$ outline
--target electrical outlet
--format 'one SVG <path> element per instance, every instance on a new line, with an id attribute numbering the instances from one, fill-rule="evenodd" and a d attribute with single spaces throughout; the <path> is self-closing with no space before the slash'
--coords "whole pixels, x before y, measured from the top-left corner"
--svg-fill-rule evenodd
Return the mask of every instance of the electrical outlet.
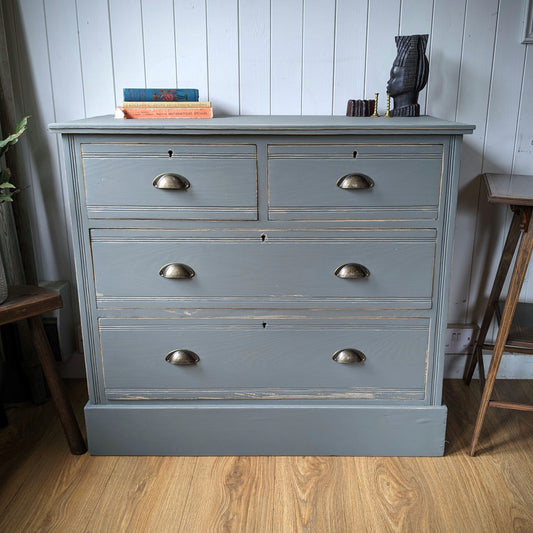
<path id="1" fill-rule="evenodd" d="M 479 327 L 475 324 L 450 324 L 446 330 L 445 353 L 450 354 L 470 354 L 472 352 Z"/>

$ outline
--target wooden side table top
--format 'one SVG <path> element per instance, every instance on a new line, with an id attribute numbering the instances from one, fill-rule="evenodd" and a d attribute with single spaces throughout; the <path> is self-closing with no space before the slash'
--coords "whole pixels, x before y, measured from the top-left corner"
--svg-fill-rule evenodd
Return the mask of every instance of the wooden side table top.
<path id="1" fill-rule="evenodd" d="M 30 286 L 10 286 L 7 299 L 4 303 L 0 304 L 0 325 L 24 319 L 57 309 L 62 308 L 62 301 L 60 295 L 52 290 L 36 286 Z"/>
<path id="2" fill-rule="evenodd" d="M 499 203 L 517 205 L 533 206 L 533 175 L 516 175 L 502 174 L 484 173 L 483 177 L 487 192 L 488 201 L 492 203 Z"/>

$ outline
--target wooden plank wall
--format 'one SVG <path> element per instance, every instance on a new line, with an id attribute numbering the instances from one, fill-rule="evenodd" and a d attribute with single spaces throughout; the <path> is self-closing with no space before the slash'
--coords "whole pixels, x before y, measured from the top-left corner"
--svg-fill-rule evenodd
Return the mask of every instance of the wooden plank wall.
<path id="1" fill-rule="evenodd" d="M 524 0 L 31 0 L 1 0 L 19 100 L 18 114 L 32 114 L 31 131 L 24 149 L 26 196 L 34 215 L 32 225 L 40 277 L 48 280 L 73 279 L 68 219 L 64 205 L 61 161 L 57 138 L 47 132 L 47 123 L 110 113 L 120 101 L 123 86 L 191 86 L 199 88 L 201 99 L 211 99 L 217 114 L 344 114 L 347 98 L 370 98 L 379 91 L 383 108 L 386 83 L 395 54 L 394 35 L 429 32 L 430 79 L 420 98 L 422 111 L 442 118 L 474 123 L 478 129 L 465 140 L 462 163 L 449 323 L 479 321 L 479 296 L 496 269 L 492 258 L 500 250 L 504 236 L 499 226 L 509 218 L 505 209 L 487 208 L 477 175 L 484 170 L 533 174 L 533 55 L 531 47 L 520 43 Z M 521 298 L 533 299 L 533 283 L 528 281 Z"/>

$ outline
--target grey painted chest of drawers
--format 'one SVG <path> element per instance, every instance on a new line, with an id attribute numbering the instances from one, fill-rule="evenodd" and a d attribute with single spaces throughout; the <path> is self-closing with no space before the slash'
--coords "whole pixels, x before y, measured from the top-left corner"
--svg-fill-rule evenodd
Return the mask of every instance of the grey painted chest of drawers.
<path id="1" fill-rule="evenodd" d="M 50 126 L 62 135 L 66 162 L 86 363 L 90 398 L 85 410 L 90 452 L 94 454 L 261 455 L 442 455 L 447 411 L 441 402 L 444 334 L 461 140 L 473 127 L 432 118 L 262 117 L 245 116 L 207 120 L 119 120 L 103 117 Z"/>

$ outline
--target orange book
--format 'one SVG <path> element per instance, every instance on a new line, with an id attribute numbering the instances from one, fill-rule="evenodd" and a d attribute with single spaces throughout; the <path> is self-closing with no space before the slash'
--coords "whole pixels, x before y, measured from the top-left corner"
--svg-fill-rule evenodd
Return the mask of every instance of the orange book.
<path id="1" fill-rule="evenodd" d="M 141 108 L 118 108 L 122 114 L 123 118 L 130 119 L 170 118 L 213 118 L 213 110 L 209 107 L 188 108 L 162 107 L 155 107 L 148 108 L 145 107 Z"/>

